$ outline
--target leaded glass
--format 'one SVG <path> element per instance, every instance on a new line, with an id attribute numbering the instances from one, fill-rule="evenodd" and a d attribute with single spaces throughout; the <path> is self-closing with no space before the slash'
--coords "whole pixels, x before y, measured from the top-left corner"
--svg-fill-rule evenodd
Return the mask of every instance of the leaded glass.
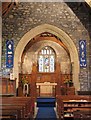
<path id="1" fill-rule="evenodd" d="M 38 70 L 39 68 L 39 72 L 54 72 L 55 70 L 55 54 L 54 50 L 50 47 L 47 46 L 45 47 L 40 51 L 39 50 L 38 59 L 38 68 L 39 66 Z"/>
<path id="2" fill-rule="evenodd" d="M 43 70 L 43 56 L 39 56 L 39 72 L 42 72 Z"/>
<path id="3" fill-rule="evenodd" d="M 50 72 L 54 72 L 54 56 L 50 56 Z"/>

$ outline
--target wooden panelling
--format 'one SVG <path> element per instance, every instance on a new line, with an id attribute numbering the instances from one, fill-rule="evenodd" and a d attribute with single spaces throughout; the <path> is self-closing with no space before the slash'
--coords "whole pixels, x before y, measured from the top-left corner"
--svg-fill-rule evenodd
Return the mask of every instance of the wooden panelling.
<path id="1" fill-rule="evenodd" d="M 15 95 L 16 93 L 16 80 L 11 80 L 8 78 L 2 78 L 2 95 L 9 95 L 7 94 Z"/>
<path id="2" fill-rule="evenodd" d="M 42 83 L 45 82 L 50 82 L 54 83 L 57 82 L 56 73 L 36 73 L 37 78 L 36 83 L 39 82 L 39 83 L 42 82 Z M 67 81 L 71 80 L 72 76 L 71 74 L 60 74 L 60 83 L 62 84 L 66 83 L 64 82 Z M 20 82 L 23 78 L 23 80 L 26 79 L 30 84 L 31 82 L 31 78 L 32 74 L 21 74 L 20 72 L 19 77 Z"/>
<path id="3" fill-rule="evenodd" d="M 57 87 L 56 85 L 55 89 L 57 96 L 58 94 L 61 95 L 70 95 L 68 94 L 73 95 L 75 94 L 75 89 L 72 85 L 71 87 L 67 86 L 67 84 L 63 84 L 66 82 L 64 81 L 69 81 L 72 77 L 72 75 L 68 74 L 58 74 L 57 72 L 51 73 L 38 73 L 36 70 L 36 73 L 34 69 L 32 73 L 33 74 L 19 74 L 19 79 L 20 81 L 24 80 L 28 81 L 29 85 L 30 85 L 30 93 L 31 95 L 31 89 L 33 89 L 34 88 L 31 88 L 32 87 L 34 86 L 35 88 L 34 89 L 37 89 L 35 90 L 36 92 L 34 93 L 38 95 L 38 90 L 36 84 L 37 83 L 43 83 L 48 82 L 53 83 L 57 83 Z M 23 86 L 21 82 L 19 82 L 19 90 L 18 88 L 19 92 L 19 96 L 23 96 L 23 91 L 22 93 L 23 89 Z"/>
<path id="4" fill-rule="evenodd" d="M 31 83 L 31 74 L 21 74 L 20 72 L 19 77 L 19 81 L 26 80 L 30 83 Z"/>
<path id="5" fill-rule="evenodd" d="M 38 73 L 37 76 L 37 81 L 35 82 L 40 82 L 41 83 L 45 82 L 49 82 L 53 83 L 56 82 L 56 78 L 55 73 Z"/>

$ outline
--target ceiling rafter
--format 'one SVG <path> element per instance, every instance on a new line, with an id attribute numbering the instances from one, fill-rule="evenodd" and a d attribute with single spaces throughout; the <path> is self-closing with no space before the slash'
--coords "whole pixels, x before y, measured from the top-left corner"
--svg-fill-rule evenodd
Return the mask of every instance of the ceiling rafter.
<path id="1" fill-rule="evenodd" d="M 87 4 L 91 7 L 91 0 L 85 0 Z"/>
<path id="2" fill-rule="evenodd" d="M 10 10 L 16 5 L 18 5 L 18 2 L 20 1 L 16 0 L 11 1 L 13 0 L 7 0 L 7 2 L 2 2 L 2 16 L 3 16 L 7 15 Z"/>

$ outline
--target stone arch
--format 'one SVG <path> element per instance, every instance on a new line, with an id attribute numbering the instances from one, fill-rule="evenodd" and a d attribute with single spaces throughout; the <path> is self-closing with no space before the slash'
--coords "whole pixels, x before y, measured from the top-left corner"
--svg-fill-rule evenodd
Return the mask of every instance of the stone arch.
<path id="1" fill-rule="evenodd" d="M 17 78 L 16 85 L 17 88 L 18 86 L 18 81 L 19 77 L 18 79 L 19 75 L 18 77 L 19 71 L 19 65 L 21 61 L 21 57 L 24 49 L 27 44 L 31 39 L 40 34 L 44 32 L 48 32 L 53 34 L 61 39 L 62 41 L 67 47 L 69 51 L 71 59 L 71 63 L 73 64 L 73 80 L 76 91 L 80 89 L 79 76 L 80 67 L 79 66 L 79 58 L 77 50 L 75 45 L 72 40 L 64 31 L 57 27 L 52 25 L 47 24 L 44 24 L 40 25 L 32 29 L 23 36 L 19 42 L 15 50 L 14 61 L 14 67 L 13 71 L 14 73 L 14 77 Z"/>

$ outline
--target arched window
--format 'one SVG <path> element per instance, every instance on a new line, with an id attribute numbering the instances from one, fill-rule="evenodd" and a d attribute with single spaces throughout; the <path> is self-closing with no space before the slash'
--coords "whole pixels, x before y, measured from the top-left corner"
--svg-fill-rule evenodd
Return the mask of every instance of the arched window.
<path id="1" fill-rule="evenodd" d="M 50 47 L 48 46 L 46 46 L 40 50 L 38 56 L 38 71 L 41 72 L 54 72 L 55 70 L 55 54 L 54 50 Z"/>

